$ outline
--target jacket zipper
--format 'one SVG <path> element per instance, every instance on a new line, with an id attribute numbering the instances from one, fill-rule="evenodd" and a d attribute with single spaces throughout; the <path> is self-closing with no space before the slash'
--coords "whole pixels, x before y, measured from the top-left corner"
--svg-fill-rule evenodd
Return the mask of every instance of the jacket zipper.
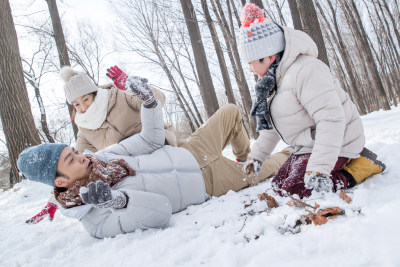
<path id="1" fill-rule="evenodd" d="M 273 101 L 276 94 L 276 90 L 274 94 L 272 97 L 271 101 L 269 103 L 269 108 L 271 121 L 276 131 L 284 142 L 289 145 L 284 139 L 282 135 L 277 128 L 274 122 L 272 115 L 271 106 Z"/>

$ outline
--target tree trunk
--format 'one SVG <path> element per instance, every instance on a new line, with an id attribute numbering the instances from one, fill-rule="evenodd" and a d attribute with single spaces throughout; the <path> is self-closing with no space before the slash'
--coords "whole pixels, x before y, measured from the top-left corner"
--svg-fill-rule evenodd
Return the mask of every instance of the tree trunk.
<path id="1" fill-rule="evenodd" d="M 365 104 L 359 90 L 361 86 L 357 82 L 350 61 L 351 59 L 342 37 L 337 21 L 336 11 L 334 9 L 330 1 L 328 4 L 332 14 L 331 14 L 336 34 L 334 34 L 333 30 L 330 25 L 318 1 L 316 1 L 316 5 L 320 13 L 322 18 L 327 25 L 327 29 L 331 32 L 332 37 L 341 55 L 342 60 L 344 64 L 347 74 L 349 78 L 351 95 L 354 97 L 354 101 L 357 105 L 359 111 L 361 115 L 366 114 Z"/>
<path id="2" fill-rule="evenodd" d="M 209 118 L 219 109 L 219 106 L 211 76 L 209 68 L 206 54 L 204 48 L 201 37 L 197 19 L 194 8 L 192 4 L 191 0 L 180 0 L 185 19 L 192 45 L 193 53 L 195 58 L 196 68 L 198 73 L 200 84 L 200 89 L 201 95 Z"/>
<path id="3" fill-rule="evenodd" d="M 55 143 L 54 138 L 51 136 L 49 128 L 48 129 L 47 118 L 45 108 L 43 102 L 40 91 L 39 86 L 39 85 L 35 76 L 29 73 L 24 71 L 25 75 L 26 76 L 28 81 L 34 89 L 36 98 L 40 109 L 41 115 L 41 122 L 42 130 L 46 137 L 50 143 Z"/>
<path id="4" fill-rule="evenodd" d="M 362 52 L 365 56 L 367 67 L 373 83 L 372 86 L 374 86 L 380 98 L 380 103 L 384 110 L 390 110 L 390 106 L 387 100 L 384 89 L 382 81 L 378 72 L 376 64 L 370 47 L 368 41 L 367 35 L 365 31 L 360 17 L 356 6 L 353 0 L 348 3 L 341 0 L 340 2 L 342 6 L 345 10 L 345 13 L 348 18 L 350 22 L 350 27 L 352 27 L 355 34 L 355 38 L 360 42 L 360 47 Z"/>
<path id="5" fill-rule="evenodd" d="M 214 12 L 223 33 L 232 67 L 235 74 L 235 78 L 239 88 L 240 93 L 243 106 L 246 114 L 245 118 L 249 123 L 250 127 L 249 131 L 251 137 L 255 138 L 257 134 L 255 130 L 256 128 L 256 119 L 250 117 L 250 112 L 252 105 L 252 101 L 249 88 L 247 83 L 243 69 L 241 63 L 235 35 L 234 34 L 235 30 L 234 28 L 230 5 L 229 1 L 227 2 L 230 21 L 229 25 L 224 13 L 221 4 L 219 0 L 213 0 L 211 1 L 213 12 Z"/>
<path id="6" fill-rule="evenodd" d="M 298 30 L 304 31 L 303 28 L 300 15 L 297 4 L 296 0 L 288 0 L 288 2 L 292 18 L 293 22 L 294 28 Z"/>
<path id="7" fill-rule="evenodd" d="M 287 24 L 285 20 L 280 6 L 279 5 L 278 1 L 277 0 L 273 0 L 274 4 L 279 15 L 280 20 L 280 24 L 283 26 L 287 26 Z"/>
<path id="8" fill-rule="evenodd" d="M 398 45 L 400 48 L 400 35 L 398 27 L 392 13 L 391 13 L 388 5 L 386 1 L 387 0 L 382 0 L 384 1 L 378 1 L 380 2 L 378 3 L 381 7 L 381 2 L 383 2 L 383 5 L 386 10 L 388 14 L 392 24 L 393 30 L 397 39 Z M 397 22 L 398 24 L 398 21 Z"/>
<path id="9" fill-rule="evenodd" d="M 44 0 L 47 2 L 52 23 L 53 27 L 54 37 L 56 45 L 58 52 L 60 64 L 60 67 L 67 66 L 71 66 L 65 39 L 63 32 L 61 21 L 58 11 L 57 5 L 55 0 Z M 74 121 L 71 119 L 72 126 L 74 134 L 75 140 L 77 139 L 78 128 Z M 73 106 L 66 102 L 69 112 L 71 118 L 72 116 Z"/>
<path id="10" fill-rule="evenodd" d="M 297 2 L 302 23 L 303 28 L 306 33 L 309 34 L 314 41 L 317 45 L 318 49 L 318 58 L 329 66 L 329 63 L 325 46 L 324 41 L 320 27 L 317 14 L 312 0 L 299 0 Z"/>
<path id="11" fill-rule="evenodd" d="M 22 65 L 19 50 L 18 41 L 12 16 L 10 5 L 8 0 L 0 0 L 0 94 L 0 115 L 5 136 L 11 164 L 10 177 L 10 184 L 13 185 L 21 180 L 16 164 L 19 154 L 26 148 L 31 146 L 40 144 L 39 134 L 35 125 L 24 79 Z"/>
<path id="12" fill-rule="evenodd" d="M 212 39 L 219 63 L 220 68 L 225 88 L 225 93 L 227 97 L 229 103 L 236 104 L 236 103 L 233 92 L 232 85 L 230 80 L 229 73 L 227 68 L 225 59 L 223 53 L 214 24 L 210 15 L 207 3 L 207 0 L 201 0 L 203 12 L 204 12 L 204 16 L 207 22 L 208 28 L 209 28 Z"/>

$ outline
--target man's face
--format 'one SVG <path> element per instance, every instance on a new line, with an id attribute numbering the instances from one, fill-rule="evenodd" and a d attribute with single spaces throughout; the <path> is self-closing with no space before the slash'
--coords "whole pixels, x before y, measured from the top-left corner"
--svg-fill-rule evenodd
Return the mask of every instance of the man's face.
<path id="1" fill-rule="evenodd" d="M 265 57 L 261 63 L 260 60 L 255 60 L 249 63 L 250 72 L 257 74 L 260 77 L 258 78 L 262 78 L 267 72 L 269 68 L 274 61 L 276 57 L 276 55 L 272 55 L 274 56 Z"/>
<path id="2" fill-rule="evenodd" d="M 93 166 L 90 160 L 84 155 L 80 153 L 73 148 L 66 146 L 62 151 L 58 162 L 57 171 L 65 176 L 60 176 L 56 178 L 54 182 L 55 186 L 68 188 L 74 184 L 77 180 L 87 179 L 91 171 Z"/>

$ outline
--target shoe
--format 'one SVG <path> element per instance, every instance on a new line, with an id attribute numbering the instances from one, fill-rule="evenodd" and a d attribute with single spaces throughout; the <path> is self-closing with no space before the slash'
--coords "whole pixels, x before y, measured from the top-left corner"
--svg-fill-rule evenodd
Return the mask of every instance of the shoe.
<path id="1" fill-rule="evenodd" d="M 349 183 L 348 187 L 352 187 L 362 182 L 367 178 L 375 174 L 378 174 L 384 171 L 386 168 L 385 164 L 377 159 L 377 155 L 371 151 L 364 147 L 364 148 L 360 154 L 360 158 L 352 159 L 347 163 L 345 165 L 340 172 L 345 175 L 349 179 Z"/>

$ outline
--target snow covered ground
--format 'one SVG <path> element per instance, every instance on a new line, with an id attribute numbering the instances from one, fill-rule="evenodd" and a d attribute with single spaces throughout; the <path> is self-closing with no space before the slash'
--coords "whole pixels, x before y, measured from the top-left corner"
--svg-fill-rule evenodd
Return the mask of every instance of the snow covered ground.
<path id="1" fill-rule="evenodd" d="M 389 111 L 378 111 L 363 117 L 367 143 L 367 147 L 379 155 L 379 159 L 386 163 L 387 169 L 384 174 L 374 176 L 348 192 L 353 201 L 348 204 L 334 194 L 309 200 L 310 205 L 317 201 L 321 206 L 339 206 L 347 213 L 320 226 L 303 225 L 299 234 L 281 233 L 280 228 L 291 224 L 305 211 L 285 205 L 287 198 L 276 198 L 281 206 L 268 212 L 261 212 L 267 208 L 266 202 L 257 200 L 257 195 L 270 188 L 270 181 L 238 192 L 230 192 L 224 196 L 212 199 L 201 205 L 193 206 L 177 214 L 173 215 L 168 228 L 136 232 L 102 240 L 93 238 L 88 235 L 79 222 L 65 217 L 59 211 L 53 222 L 45 220 L 36 225 L 28 225 L 24 223 L 26 219 L 37 213 L 46 203 L 49 196 L 50 187 L 36 183 L 25 181 L 15 186 L 12 190 L 0 192 L 0 266 L 192 266 L 374 266 L 400 266 L 400 234 L 400 166 L 398 162 L 400 158 L 400 107 Z M 225 155 L 232 158 L 231 152 L 227 148 Z M 253 201 L 250 207 L 245 208 L 245 204 L 249 204 Z M 285 146 L 280 143 L 280 148 Z"/>

